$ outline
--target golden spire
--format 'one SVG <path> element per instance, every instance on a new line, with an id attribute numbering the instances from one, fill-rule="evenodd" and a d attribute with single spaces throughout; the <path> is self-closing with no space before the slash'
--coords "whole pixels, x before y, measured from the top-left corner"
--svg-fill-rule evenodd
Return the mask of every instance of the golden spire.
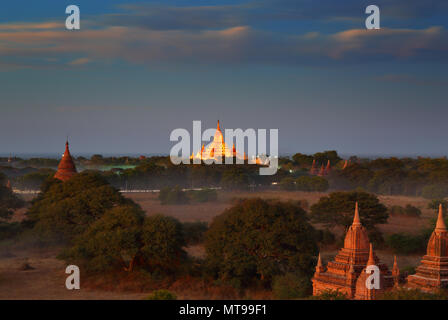
<path id="1" fill-rule="evenodd" d="M 436 226 L 436 230 L 439 231 L 445 231 L 447 230 L 443 217 L 443 208 L 441 203 L 440 202 L 439 207 L 438 216 Z"/>
<path id="2" fill-rule="evenodd" d="M 355 204 L 355 212 L 354 216 L 353 225 L 361 225 L 359 214 L 358 203 L 357 201 Z"/>
<path id="3" fill-rule="evenodd" d="M 373 253 L 373 247 L 372 243 L 370 243 L 369 258 L 367 264 L 367 266 L 371 265 L 375 265 L 375 261 Z"/>
<path id="4" fill-rule="evenodd" d="M 217 124 L 217 131 L 221 131 L 220 127 L 220 123 L 218 119 Z"/>

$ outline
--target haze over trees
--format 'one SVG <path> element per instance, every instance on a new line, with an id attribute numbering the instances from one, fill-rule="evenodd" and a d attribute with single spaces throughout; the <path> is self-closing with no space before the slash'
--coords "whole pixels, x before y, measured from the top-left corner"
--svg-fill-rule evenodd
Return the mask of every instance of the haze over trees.
<path id="1" fill-rule="evenodd" d="M 7 186 L 7 181 L 5 176 L 0 173 L 0 240 L 10 237 L 18 233 L 20 229 L 18 223 L 11 223 L 10 221 L 13 214 L 15 210 L 21 208 L 25 205 L 24 201 L 16 196 Z"/>

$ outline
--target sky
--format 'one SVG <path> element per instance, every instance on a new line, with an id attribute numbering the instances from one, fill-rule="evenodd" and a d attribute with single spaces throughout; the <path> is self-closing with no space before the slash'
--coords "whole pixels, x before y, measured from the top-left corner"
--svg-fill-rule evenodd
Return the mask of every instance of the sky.
<path id="1" fill-rule="evenodd" d="M 49 1 L 2 1 L 0 16 L 0 154 L 62 153 L 67 135 L 70 140 L 72 153 L 135 154 L 168 153 L 174 144 L 169 139 L 172 130 L 182 127 L 192 132 L 192 120 L 201 120 L 203 129 L 215 127 L 219 118 L 222 128 L 258 128 L 279 130 L 279 150 L 281 154 L 310 153 L 333 149 L 344 155 L 448 155 L 448 1 L 384 0 L 302 0 L 210 1 L 194 0 L 137 1 L 105 0 Z M 81 30 L 65 30 L 66 6 L 78 4 L 81 14 Z M 365 8 L 373 3 L 380 8 L 381 30 L 367 30 Z"/>

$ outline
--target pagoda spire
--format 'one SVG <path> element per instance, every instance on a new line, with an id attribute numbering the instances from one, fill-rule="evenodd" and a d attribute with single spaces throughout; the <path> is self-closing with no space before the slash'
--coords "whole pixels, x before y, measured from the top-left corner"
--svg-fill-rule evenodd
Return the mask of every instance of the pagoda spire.
<path id="1" fill-rule="evenodd" d="M 59 164 L 58 169 L 55 175 L 54 174 L 54 178 L 58 179 L 64 182 L 68 180 L 72 177 L 77 173 L 76 168 L 70 153 L 68 138 L 66 141 L 66 146 L 65 151 Z"/>
<path id="2" fill-rule="evenodd" d="M 322 267 L 321 255 L 319 251 L 318 258 L 317 267 Z"/>
<path id="3" fill-rule="evenodd" d="M 353 221 L 352 225 L 361 225 L 360 216 L 359 218 L 359 213 L 358 202 L 356 202 L 355 205 L 355 212 Z"/>
<path id="4" fill-rule="evenodd" d="M 316 174 L 316 161 L 314 158 L 310 169 L 310 174 L 312 175 Z"/>
<path id="5" fill-rule="evenodd" d="M 398 276 L 399 274 L 399 270 L 397 261 L 397 257 L 398 256 L 394 255 L 394 261 L 392 271 L 392 275 L 394 276 Z"/>
<path id="6" fill-rule="evenodd" d="M 370 243 L 369 256 L 369 258 L 367 262 L 367 266 L 374 265 L 375 265 L 375 261 L 373 253 L 373 247 L 372 243 Z"/>
<path id="7" fill-rule="evenodd" d="M 218 119 L 217 124 L 217 131 L 221 131 L 220 127 L 220 123 Z"/>
<path id="8" fill-rule="evenodd" d="M 443 208 L 441 203 L 440 202 L 439 207 L 438 216 L 435 230 L 438 231 L 447 231 L 447 229 L 444 221 L 443 214 Z"/>
<path id="9" fill-rule="evenodd" d="M 317 264 L 315 270 L 315 274 L 317 275 L 321 273 L 325 272 L 325 269 L 322 263 L 320 252 L 319 251 Z"/>
<path id="10" fill-rule="evenodd" d="M 330 161 L 330 160 L 327 161 L 327 165 L 325 170 L 326 174 L 329 174 L 331 170 L 331 166 Z"/>
<path id="11" fill-rule="evenodd" d="M 320 176 L 324 176 L 325 174 L 325 169 L 323 164 L 322 163 L 321 168 L 318 174 Z"/>

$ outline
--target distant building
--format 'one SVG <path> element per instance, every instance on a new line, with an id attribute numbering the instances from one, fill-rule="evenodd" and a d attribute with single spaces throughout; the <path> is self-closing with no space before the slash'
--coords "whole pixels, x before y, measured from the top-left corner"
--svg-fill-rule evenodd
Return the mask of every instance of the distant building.
<path id="1" fill-rule="evenodd" d="M 66 144 L 66 148 L 58 167 L 56 174 L 54 176 L 55 179 L 58 179 L 64 182 L 67 181 L 75 175 L 77 174 L 77 171 L 69 150 L 69 144 L 67 140 Z"/>
<path id="2" fill-rule="evenodd" d="M 333 261 L 328 262 L 327 267 L 325 268 L 319 255 L 318 261 L 313 279 L 313 295 L 318 295 L 327 290 L 338 291 L 346 295 L 349 299 L 370 300 L 375 299 L 378 295 L 394 286 L 394 277 L 386 265 L 380 262 L 378 257 L 374 254 L 372 246 L 369 241 L 366 229 L 361 225 L 358 209 L 358 204 L 356 203 L 354 219 L 352 224 L 348 230 L 344 242 L 344 246 L 335 257 Z M 380 289 L 371 289 L 367 288 L 366 283 L 367 275 L 365 268 L 370 265 L 376 265 L 380 271 Z"/>
<path id="3" fill-rule="evenodd" d="M 448 232 L 443 218 L 442 205 L 440 204 L 436 226 L 428 242 L 426 255 L 423 256 L 420 266 L 416 268 L 416 273 L 412 275 L 408 276 L 408 280 L 407 287 L 420 289 L 421 291 L 428 292 L 434 292 L 440 289 L 444 289 L 448 288 Z"/>

